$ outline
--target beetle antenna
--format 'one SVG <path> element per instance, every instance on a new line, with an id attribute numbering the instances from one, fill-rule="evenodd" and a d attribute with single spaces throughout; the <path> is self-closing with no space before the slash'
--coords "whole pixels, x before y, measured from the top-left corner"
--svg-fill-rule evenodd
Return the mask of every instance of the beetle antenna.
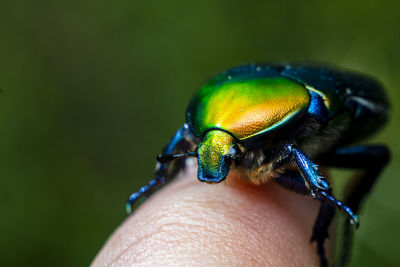
<path id="1" fill-rule="evenodd" d="M 158 162 L 162 163 L 166 163 L 176 159 L 190 157 L 197 157 L 197 153 L 195 152 L 187 152 L 187 153 L 169 154 L 158 154 L 156 158 Z"/>

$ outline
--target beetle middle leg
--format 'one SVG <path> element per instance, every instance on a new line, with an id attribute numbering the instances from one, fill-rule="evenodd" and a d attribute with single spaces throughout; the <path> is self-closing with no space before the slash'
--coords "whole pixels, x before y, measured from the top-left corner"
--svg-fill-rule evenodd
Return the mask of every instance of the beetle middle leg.
<path id="1" fill-rule="evenodd" d="M 318 166 L 301 150 L 290 144 L 288 144 L 283 147 L 283 151 L 279 154 L 283 155 L 275 162 L 275 167 L 278 168 L 286 163 L 294 162 L 304 181 L 306 187 L 308 188 L 309 192 L 313 198 L 321 201 L 325 201 L 343 211 L 347 216 L 351 224 L 358 225 L 358 218 L 356 214 L 350 208 L 345 205 L 340 201 L 333 197 L 329 190 L 330 188 L 326 178 L 321 175 L 318 170 Z"/>
<path id="2" fill-rule="evenodd" d="M 156 157 L 159 162 L 156 167 L 155 178 L 149 181 L 147 185 L 143 186 L 136 192 L 130 196 L 126 204 L 126 210 L 128 214 L 132 213 L 134 205 L 139 201 L 147 198 L 158 189 L 165 184 L 173 179 L 180 170 L 184 169 L 185 165 L 185 161 L 187 157 L 194 156 L 194 153 L 190 152 L 184 152 L 191 148 L 191 142 L 195 139 L 185 123 L 185 126 L 179 129 L 164 149 L 162 154 Z M 174 161 L 172 165 L 172 161 Z"/>

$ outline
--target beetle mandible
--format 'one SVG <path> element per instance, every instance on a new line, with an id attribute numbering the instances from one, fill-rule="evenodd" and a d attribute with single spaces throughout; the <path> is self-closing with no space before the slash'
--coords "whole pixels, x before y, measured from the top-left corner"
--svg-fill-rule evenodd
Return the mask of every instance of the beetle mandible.
<path id="1" fill-rule="evenodd" d="M 225 179 L 230 169 L 235 168 L 244 180 L 257 185 L 265 183 L 271 180 L 294 192 L 312 197 L 322 203 L 313 228 L 311 240 L 316 242 L 321 266 L 328 266 L 324 245 L 336 208 L 342 211 L 348 218 L 348 222 L 345 226 L 345 233 L 351 232 L 351 225 L 358 226 L 359 220 L 356 214 L 363 199 L 368 193 L 390 157 L 389 149 L 383 145 L 362 145 L 354 146 L 353 144 L 371 135 L 387 121 L 389 110 L 389 102 L 381 85 L 371 77 L 330 67 L 292 64 L 252 64 L 233 68 L 223 72 L 206 82 L 192 98 L 186 112 L 186 122 L 182 128 L 178 130 L 161 154 L 157 156 L 158 163 L 154 178 L 137 192 L 131 195 L 127 204 L 127 211 L 131 214 L 133 205 L 140 199 L 148 197 L 163 185 L 172 180 L 185 165 L 185 160 L 189 157 L 196 157 L 198 164 L 198 179 L 203 182 L 218 183 Z M 327 178 L 322 176 L 318 169 L 318 165 L 365 170 L 364 176 L 351 188 L 351 192 L 342 203 L 334 197 Z M 344 265 L 348 258 L 348 240 L 352 237 L 346 235 L 343 254 L 339 264 Z"/>

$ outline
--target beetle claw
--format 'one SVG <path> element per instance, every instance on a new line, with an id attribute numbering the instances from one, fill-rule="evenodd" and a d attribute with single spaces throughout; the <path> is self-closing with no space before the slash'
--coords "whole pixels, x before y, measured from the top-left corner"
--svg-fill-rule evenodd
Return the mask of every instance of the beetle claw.
<path id="1" fill-rule="evenodd" d="M 312 198 L 317 200 L 318 198 L 316 193 L 314 189 L 311 189 L 310 192 Z"/>
<path id="2" fill-rule="evenodd" d="M 358 228 L 360 223 L 359 224 L 359 219 L 357 215 L 354 214 L 350 220 L 350 222 L 356 229 Z"/>
<path id="3" fill-rule="evenodd" d="M 318 179 L 314 184 L 313 182 L 313 186 L 319 190 L 327 190 L 331 187 L 330 186 L 327 181 L 320 179 Z"/>

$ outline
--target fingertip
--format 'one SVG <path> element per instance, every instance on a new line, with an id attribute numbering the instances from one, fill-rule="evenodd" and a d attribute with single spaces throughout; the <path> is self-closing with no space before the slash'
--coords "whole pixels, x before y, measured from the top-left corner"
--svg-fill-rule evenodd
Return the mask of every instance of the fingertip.
<path id="1" fill-rule="evenodd" d="M 235 172 L 231 172 L 225 182 L 212 185 L 198 182 L 195 171 L 191 170 L 183 174 L 172 183 L 161 190 L 145 203 L 117 229 L 93 262 L 93 266 L 112 265 L 160 265 L 164 264 L 199 265 L 241 265 L 308 266 L 319 266 L 314 243 L 310 245 L 311 230 L 319 204 L 314 201 L 287 191 L 274 184 L 262 186 L 252 186 L 242 181 Z"/>

